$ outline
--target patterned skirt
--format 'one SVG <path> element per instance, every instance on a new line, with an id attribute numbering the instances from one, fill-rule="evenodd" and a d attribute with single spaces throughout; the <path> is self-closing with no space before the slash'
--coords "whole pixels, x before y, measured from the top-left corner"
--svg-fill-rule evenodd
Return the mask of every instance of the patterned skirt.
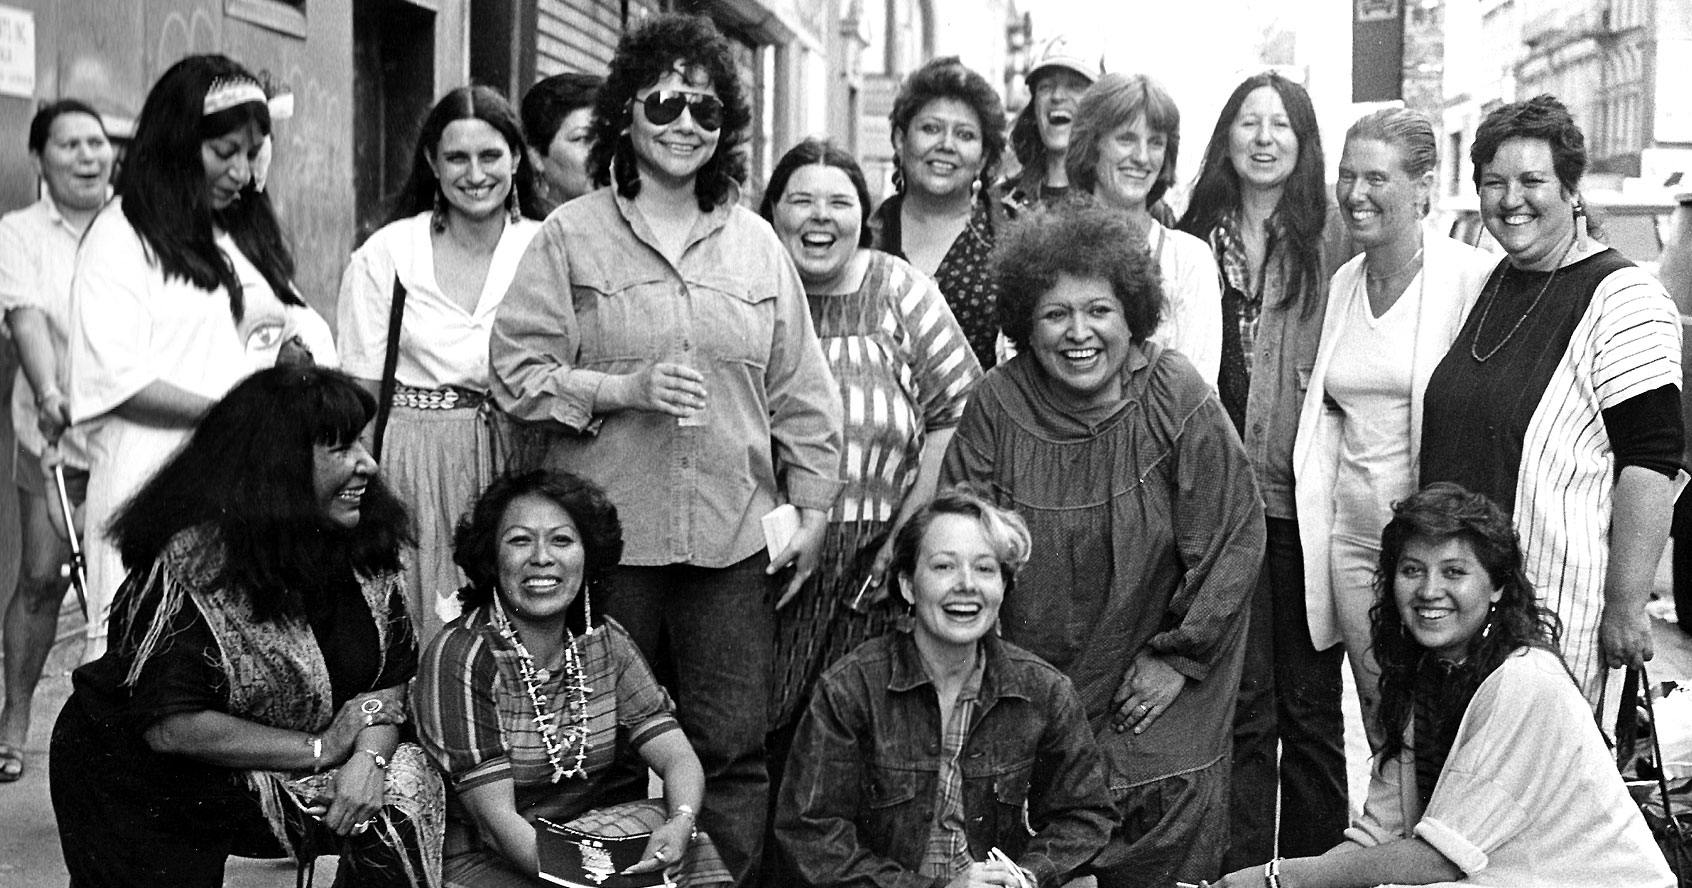
<path id="1" fill-rule="evenodd" d="M 828 524 L 817 570 L 789 605 L 777 612 L 774 676 L 770 709 L 772 731 L 788 726 L 800 716 L 820 675 L 839 658 L 867 640 L 879 636 L 896 624 L 899 610 L 890 577 L 885 579 L 888 596 L 860 613 L 849 607 L 868 575 L 891 522 L 866 520 Z M 883 593 L 873 588 L 864 598 L 869 602 Z"/>

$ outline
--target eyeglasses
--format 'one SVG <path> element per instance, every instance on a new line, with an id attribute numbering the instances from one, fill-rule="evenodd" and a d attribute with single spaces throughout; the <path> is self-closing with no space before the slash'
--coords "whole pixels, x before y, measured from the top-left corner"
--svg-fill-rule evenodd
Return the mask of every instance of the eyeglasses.
<path id="1" fill-rule="evenodd" d="M 661 89 L 650 93 L 643 99 L 634 101 L 644 105 L 645 114 L 649 122 L 658 126 L 667 125 L 677 120 L 685 109 L 690 112 L 695 123 L 705 131 L 717 131 L 723 124 L 724 106 L 720 100 L 708 94 L 675 90 Z"/>

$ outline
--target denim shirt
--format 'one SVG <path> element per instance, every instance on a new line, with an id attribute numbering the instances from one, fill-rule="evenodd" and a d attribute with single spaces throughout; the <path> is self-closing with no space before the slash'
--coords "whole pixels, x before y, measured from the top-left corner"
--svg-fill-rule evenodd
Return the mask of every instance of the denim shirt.
<path id="1" fill-rule="evenodd" d="M 678 264 L 666 259 L 641 212 L 613 189 L 601 189 L 560 208 L 549 217 L 521 260 L 493 323 L 489 344 L 493 397 L 513 417 L 562 431 L 552 439 L 547 464 L 582 474 L 603 486 L 624 519 L 625 565 L 689 564 L 709 568 L 729 567 L 765 547 L 759 518 L 785 500 L 799 507 L 829 511 L 838 492 L 842 423 L 840 394 L 814 333 L 805 292 L 789 257 L 764 220 L 732 203 L 717 206 L 694 225 Z M 594 411 L 595 395 L 606 376 L 633 373 L 658 360 L 686 364 L 704 375 L 708 401 L 699 421 L 684 424 L 669 414 L 632 410 L 603 415 Z"/>
<path id="2" fill-rule="evenodd" d="M 825 673 L 798 728 L 778 800 L 775 829 L 783 851 L 808 885 L 942 886 L 947 881 L 918 875 L 933 818 L 941 754 L 940 712 L 936 692 L 909 634 L 894 632 L 861 645 Z M 976 713 L 962 750 L 963 800 L 970 855 L 980 861 L 996 846 L 1034 876 L 1040 886 L 1059 886 L 1107 843 L 1115 818 L 1096 745 L 1071 684 L 1058 670 L 1024 650 L 989 635 L 981 640 L 987 658 Z"/>

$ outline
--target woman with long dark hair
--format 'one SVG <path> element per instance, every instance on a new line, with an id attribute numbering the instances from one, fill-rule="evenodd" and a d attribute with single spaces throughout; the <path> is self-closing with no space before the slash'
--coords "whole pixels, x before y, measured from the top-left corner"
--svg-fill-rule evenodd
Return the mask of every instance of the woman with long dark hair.
<path id="1" fill-rule="evenodd" d="M 1539 602 L 1525 568 L 1522 547 L 1506 513 L 1486 497 L 1450 483 L 1437 483 L 1396 504 L 1382 536 L 1372 620 L 1373 651 L 1381 673 L 1380 718 L 1387 738 L 1373 769 L 1367 803 L 1342 843 L 1323 855 L 1273 861 L 1234 872 L 1217 883 L 1218 888 L 1319 885 L 1341 888 L 1439 883 L 1617 888 L 1667 888 L 1676 882 L 1620 775 L 1582 695 L 1558 651 L 1560 620 Z"/>
<path id="2" fill-rule="evenodd" d="M 222 55 L 184 57 L 164 73 L 147 96 L 116 185 L 117 196 L 91 225 L 81 245 L 73 289 L 69 353 L 71 419 L 90 426 L 90 483 L 87 504 L 90 615 L 88 656 L 96 656 L 104 648 L 106 608 L 123 576 L 123 566 L 103 527 L 115 510 L 178 447 L 213 403 L 254 369 L 305 356 L 330 364 L 336 358 L 326 325 L 307 307 L 293 283 L 294 258 L 262 186 L 272 122 L 264 88 L 246 68 Z"/>
<path id="3" fill-rule="evenodd" d="M 540 226 L 533 174 L 515 112 L 498 92 L 486 86 L 465 86 L 447 93 L 425 119 L 415 147 L 411 175 L 386 225 L 355 252 L 343 276 L 339 304 L 339 334 L 345 369 L 380 398 L 384 384 L 391 385 L 391 406 L 379 453 L 394 489 L 414 506 L 420 544 L 406 571 L 410 609 L 424 643 L 459 613 L 456 592 L 465 579 L 450 557 L 454 522 L 517 449 L 512 426 L 490 403 L 487 333 L 520 259 Z M 396 298 L 402 301 L 391 381 L 385 379 Z"/>
<path id="4" fill-rule="evenodd" d="M 803 284 L 788 254 L 763 220 L 737 205 L 751 110 L 727 39 L 705 18 L 672 13 L 653 17 L 624 35 L 597 101 L 590 166 L 600 188 L 553 211 L 522 260 L 493 325 L 490 348 L 495 398 L 512 416 L 554 430 L 546 463 L 590 478 L 605 488 L 623 516 L 626 546 L 605 610 L 623 626 L 677 697 L 677 717 L 702 760 L 708 785 L 699 825 L 712 833 L 740 884 L 752 879 L 764 834 L 768 788 L 764 746 L 773 653 L 775 600 L 797 591 L 816 568 L 830 508 L 838 492 L 842 406 L 808 313 Z M 760 519 L 782 504 L 797 512 L 797 531 L 767 546 Z"/>
<path id="5" fill-rule="evenodd" d="M 110 649 L 78 671 L 52 740 L 51 788 L 66 864 L 77 886 L 220 886 L 226 857 L 293 855 L 303 868 L 322 853 L 340 853 L 343 879 L 357 885 L 438 885 L 442 786 L 420 746 L 401 742 L 406 686 L 417 667 L 417 650 L 399 580 L 402 547 L 411 541 L 406 511 L 383 484 L 358 435 L 374 413 L 374 400 L 338 370 L 278 366 L 252 375 L 211 408 L 186 444 L 122 509 L 111 528 L 131 573 L 114 601 Z"/>
<path id="6" fill-rule="evenodd" d="M 1283 811 L 1280 845 L 1311 854 L 1333 845 L 1345 823 L 1347 808 L 1340 701 L 1342 654 L 1338 648 L 1316 651 L 1306 619 L 1304 570 L 1297 523 L 1292 455 L 1302 400 L 1316 356 L 1329 276 L 1343 258 L 1343 225 L 1328 213 L 1320 132 L 1310 96 L 1303 87 L 1272 71 L 1247 78 L 1233 90 L 1216 121 L 1180 229 L 1209 243 L 1222 275 L 1222 348 L 1217 391 L 1244 443 L 1262 494 L 1268 525 L 1263 579 L 1254 597 L 1236 727 L 1231 861 L 1259 860 L 1273 852 L 1276 810 Z"/>

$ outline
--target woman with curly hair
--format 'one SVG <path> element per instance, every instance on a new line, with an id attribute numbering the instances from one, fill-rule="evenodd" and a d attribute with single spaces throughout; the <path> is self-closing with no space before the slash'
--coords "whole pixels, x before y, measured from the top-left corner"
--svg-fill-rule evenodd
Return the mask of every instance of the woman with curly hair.
<path id="1" fill-rule="evenodd" d="M 817 565 L 829 510 L 839 490 L 841 403 L 809 317 L 804 287 L 786 251 L 764 221 L 737 204 L 750 111 L 728 42 L 705 18 L 671 13 L 651 18 L 624 36 L 597 101 L 590 167 L 601 188 L 554 211 L 526 253 L 494 322 L 490 350 L 496 400 L 516 418 L 557 430 L 545 462 L 602 484 L 623 515 L 627 545 L 604 609 L 624 627 L 676 696 L 678 719 L 699 753 L 708 783 L 701 824 L 717 838 L 728 866 L 743 883 L 759 858 L 769 792 L 764 745 L 773 653 L 775 599 L 799 589 Z M 798 511 L 797 533 L 767 552 L 760 518 L 786 502 Z M 779 593 L 767 577 L 782 572 Z"/>
<path id="2" fill-rule="evenodd" d="M 1152 341 L 1163 302 L 1160 274 L 1145 251 L 1122 249 L 1135 235 L 1120 211 L 1087 204 L 1031 214 L 1014 227 L 996 257 L 1001 323 L 1019 354 L 986 376 L 972 395 L 942 467 L 942 486 L 965 482 L 1023 516 L 1042 557 L 1029 561 L 1002 613 L 1003 637 L 1057 666 L 1074 682 L 1104 758 L 1106 778 L 1121 823 L 1092 865 L 1103 888 L 1215 877 L 1226 841 L 1231 721 L 1240 680 L 1246 611 L 1263 553 L 1263 520 L 1257 488 L 1244 451 L 1213 390 L 1188 361 Z"/>
<path id="3" fill-rule="evenodd" d="M 378 451 L 394 489 L 415 508 L 420 545 L 408 560 L 407 585 L 411 611 L 424 645 L 459 612 L 456 592 L 465 580 L 450 558 L 453 525 L 482 489 L 517 455 L 517 431 L 505 416 L 492 409 L 489 396 L 488 329 L 521 258 L 539 227 L 540 207 L 518 117 L 504 97 L 488 86 L 465 86 L 445 94 L 425 119 L 414 150 L 412 173 L 387 223 L 353 254 L 342 278 L 338 311 L 343 367 L 377 396 L 391 400 Z M 393 315 L 399 299 L 398 330 Z"/>
<path id="4" fill-rule="evenodd" d="M 1392 519 L 1382 534 L 1376 601 L 1372 614 L 1373 650 L 1381 671 L 1380 717 L 1386 734 L 1362 815 L 1346 833 L 1346 841 L 1322 856 L 1279 860 L 1233 873 L 1216 884 L 1227 888 L 1318 885 L 1352 888 L 1385 884 L 1459 884 L 1668 888 L 1674 877 L 1632 800 L 1572 675 L 1558 652 L 1559 619 L 1540 604 L 1526 573 L 1521 544 L 1506 514 L 1488 498 L 1451 483 L 1436 483 L 1394 505 Z"/>
<path id="5" fill-rule="evenodd" d="M 953 56 L 933 59 L 905 78 L 890 115 L 891 135 L 895 158 L 894 193 L 877 208 L 871 220 L 874 247 L 906 261 L 938 283 L 983 369 L 994 366 L 998 328 L 994 315 L 996 295 L 988 264 L 994 245 L 1006 223 L 1004 211 L 988 186 L 992 183 L 1006 145 L 1006 120 L 1001 99 L 986 79 Z"/>
<path id="6" fill-rule="evenodd" d="M 457 526 L 453 555 L 470 580 L 460 593 L 465 612 L 427 647 L 414 693 L 420 740 L 451 780 L 444 865 L 445 885 L 485 888 L 539 887 L 536 828 L 539 817 L 584 828 L 615 819 L 628 833 L 651 832 L 638 863 L 623 872 L 630 875 L 666 870 L 684 886 L 719 884 L 730 880 L 707 836 L 693 834 L 705 782 L 699 761 L 674 717 L 673 705 L 629 636 L 615 620 L 593 614 L 594 598 L 602 602 L 624 545 L 617 510 L 596 485 L 570 473 L 539 470 L 495 479 Z M 607 777 L 621 749 L 632 751 L 663 780 L 664 797 L 607 807 Z"/>
<path id="7" fill-rule="evenodd" d="M 263 187 L 272 122 L 265 89 L 247 68 L 222 55 L 187 56 L 169 68 L 149 92 L 116 183 L 116 199 L 107 204 L 83 237 L 72 288 L 68 354 L 70 419 L 88 426 L 89 484 L 86 513 L 89 582 L 88 659 L 104 650 L 109 602 L 123 578 L 124 566 L 104 527 L 116 509 L 180 446 L 212 404 L 255 369 L 311 355 L 318 362 L 333 363 L 336 355 L 327 325 L 304 302 L 293 282 L 294 258 Z"/>
<path id="8" fill-rule="evenodd" d="M 1311 853 L 1330 846 L 1343 828 L 1346 809 L 1340 648 L 1316 649 L 1307 623 L 1304 566 L 1294 495 L 1293 452 L 1302 401 L 1318 350 L 1329 276 L 1345 258 L 1344 225 L 1328 208 L 1320 132 L 1311 98 L 1303 87 L 1272 71 L 1247 78 L 1236 87 L 1219 114 L 1179 229 L 1209 243 L 1222 276 L 1222 342 L 1217 391 L 1244 443 L 1262 492 L 1268 533 L 1262 584 L 1254 597 L 1237 726 L 1231 861 L 1243 863 L 1272 855 L 1278 831 L 1282 843 Z M 1274 819 L 1277 809 L 1286 815 L 1279 831 Z"/>
<path id="9" fill-rule="evenodd" d="M 55 725 L 50 763 L 52 798 L 71 884 L 82 886 L 219 886 L 227 857 L 293 855 L 305 869 L 321 854 L 339 853 L 343 882 L 364 886 L 439 885 L 442 780 L 417 744 L 401 742 L 407 684 L 417 669 L 417 650 L 400 581 L 401 551 L 411 540 L 406 510 L 382 482 L 358 435 L 375 413 L 374 400 L 347 375 L 315 367 L 278 367 L 255 373 L 212 407 L 184 447 L 124 506 L 111 527 L 131 572 L 113 606 L 110 650 L 73 674 L 73 692 Z"/>

